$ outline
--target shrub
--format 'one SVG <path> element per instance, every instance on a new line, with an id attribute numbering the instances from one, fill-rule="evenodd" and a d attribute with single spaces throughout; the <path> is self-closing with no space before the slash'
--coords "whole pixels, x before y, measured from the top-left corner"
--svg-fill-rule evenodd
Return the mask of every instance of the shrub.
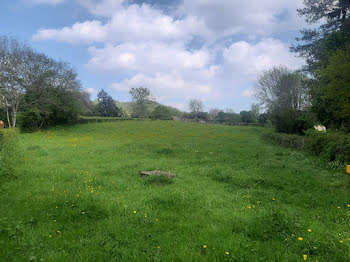
<path id="1" fill-rule="evenodd" d="M 307 151 L 313 155 L 318 156 L 328 161 L 335 161 L 341 163 L 350 163 L 350 135 L 338 132 L 327 131 L 327 133 L 315 131 L 316 130 L 309 130 L 306 132 L 306 136 L 302 136 L 289 134 L 279 133 L 269 133 L 263 136 L 264 139 L 278 144 L 287 147 L 295 149 Z"/>
<path id="2" fill-rule="evenodd" d="M 0 131 L 0 182 L 8 180 L 12 178 L 16 178 L 21 171 L 22 166 L 23 162 L 23 156 L 20 149 L 18 137 L 18 133 L 16 129 L 4 129 Z"/>
<path id="3" fill-rule="evenodd" d="M 277 132 L 281 133 L 296 134 L 303 135 L 305 131 L 313 127 L 314 119 L 313 115 L 309 112 L 298 111 L 287 109 L 280 108 L 272 111 L 272 120 L 274 125 Z"/>

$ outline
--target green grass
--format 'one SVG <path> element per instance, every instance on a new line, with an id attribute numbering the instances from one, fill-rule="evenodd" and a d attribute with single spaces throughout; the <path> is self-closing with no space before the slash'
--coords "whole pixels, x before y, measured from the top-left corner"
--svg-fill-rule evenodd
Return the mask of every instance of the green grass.
<path id="1" fill-rule="evenodd" d="M 0 185 L 0 260 L 5 261 L 231 261 L 303 261 L 303 255 L 307 255 L 308 261 L 349 261 L 350 233 L 350 191 L 345 171 L 325 170 L 316 159 L 299 152 L 264 143 L 260 138 L 267 129 L 250 127 L 238 127 L 162 121 L 127 121 L 121 122 L 86 124 L 21 135 L 20 141 L 25 159 L 24 170 L 18 178 Z M 138 172 L 155 169 L 169 171 L 178 174 L 174 180 L 158 178 L 141 178 Z"/>

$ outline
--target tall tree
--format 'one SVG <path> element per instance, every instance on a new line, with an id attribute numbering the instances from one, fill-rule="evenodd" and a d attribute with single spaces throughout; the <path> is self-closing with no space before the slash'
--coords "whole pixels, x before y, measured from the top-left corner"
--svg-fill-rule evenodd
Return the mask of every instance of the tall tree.
<path id="1" fill-rule="evenodd" d="M 190 110 L 190 112 L 195 114 L 196 120 L 198 119 L 198 114 L 204 110 L 204 105 L 202 100 L 200 99 L 190 99 L 188 106 Z"/>
<path id="2" fill-rule="evenodd" d="M 329 58 L 329 65 L 326 67 L 318 70 L 317 74 L 319 86 L 317 92 L 313 105 L 313 108 L 319 120 L 328 127 L 339 128 L 344 130 L 350 132 L 350 44 L 346 50 L 339 50 Z"/>
<path id="3" fill-rule="evenodd" d="M 149 105 L 156 100 L 154 98 L 151 93 L 151 92 L 148 88 L 138 87 L 140 88 L 132 88 L 129 92 L 130 96 L 131 94 L 133 104 L 132 105 L 134 115 L 135 115 L 143 119 L 149 114 Z"/>
<path id="4" fill-rule="evenodd" d="M 6 112 L 8 125 L 10 127 L 16 127 L 17 114 L 26 89 L 26 85 L 28 84 L 28 73 L 30 65 L 30 55 L 32 51 L 29 47 L 15 38 L 9 38 L 5 36 L 1 36 L 0 39 L 0 106 L 3 107 Z"/>
<path id="5" fill-rule="evenodd" d="M 327 64 L 327 60 L 329 52 L 335 52 L 338 48 L 343 47 L 350 39 L 350 25 L 349 21 L 350 7 L 350 0 L 304 0 L 304 8 L 298 10 L 300 16 L 304 16 L 306 21 L 310 24 L 322 23 L 320 27 L 312 29 L 305 29 L 301 30 L 301 37 L 296 39 L 302 43 L 292 48 L 292 51 L 299 53 L 300 56 L 306 59 L 307 65 L 305 68 L 309 73 L 314 74 L 317 69 Z"/>
<path id="6" fill-rule="evenodd" d="M 294 72 L 283 66 L 273 67 L 272 69 L 265 71 L 258 77 L 255 88 L 256 92 L 256 97 L 259 102 L 261 106 L 265 107 L 269 112 L 277 108 L 285 108 L 293 110 L 301 110 L 307 105 L 308 101 L 308 94 L 306 89 L 302 82 L 303 77 L 300 73 Z"/>
<path id="7" fill-rule="evenodd" d="M 98 106 L 97 104 L 98 111 L 102 117 L 115 117 L 119 116 L 120 112 L 119 108 L 116 105 L 112 97 L 106 92 L 102 89 L 98 94 Z"/>
<path id="8" fill-rule="evenodd" d="M 253 120 L 252 118 L 253 122 L 258 122 L 258 120 L 260 112 L 260 108 L 258 104 L 253 103 L 252 105 L 251 103 L 251 110 L 250 110 L 252 114 Z"/>

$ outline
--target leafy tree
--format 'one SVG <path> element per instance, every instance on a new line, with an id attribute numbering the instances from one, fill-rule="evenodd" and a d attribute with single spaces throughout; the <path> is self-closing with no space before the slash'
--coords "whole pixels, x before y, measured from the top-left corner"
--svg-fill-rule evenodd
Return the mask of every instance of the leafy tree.
<path id="1" fill-rule="evenodd" d="M 166 120 L 171 118 L 172 116 L 170 109 L 166 106 L 162 105 L 157 105 L 153 111 L 152 110 L 151 117 L 153 119 L 157 119 Z"/>
<path id="2" fill-rule="evenodd" d="M 251 106 L 251 108 L 250 112 L 252 113 L 253 121 L 254 122 L 258 122 L 259 115 L 260 111 L 260 108 L 258 104 L 254 104 L 254 102 Z"/>
<path id="3" fill-rule="evenodd" d="M 343 47 L 344 43 L 348 43 L 350 39 L 349 34 L 349 22 L 350 0 L 341 0 L 337 1 L 329 0 L 304 0 L 304 8 L 298 10 L 300 16 L 304 16 L 306 20 L 309 24 L 319 23 L 325 21 L 319 28 L 313 29 L 305 29 L 301 31 L 302 36 L 296 39 L 302 43 L 291 48 L 307 61 L 307 65 L 306 70 L 313 75 L 317 69 L 327 63 L 328 54 L 335 51 L 339 48 Z"/>
<path id="4" fill-rule="evenodd" d="M 236 114 L 232 112 L 228 112 L 220 111 L 219 113 L 218 111 L 217 120 L 221 123 L 234 124 L 238 124 L 242 122 L 239 114 Z"/>
<path id="5" fill-rule="evenodd" d="M 265 107 L 272 116 L 272 121 L 278 132 L 295 133 L 301 133 L 300 129 L 306 127 L 307 125 L 300 122 L 299 120 L 302 110 L 306 110 L 309 105 L 309 98 L 308 91 L 303 82 L 304 76 L 299 73 L 291 71 L 285 67 L 279 66 L 281 67 L 275 67 L 267 71 L 263 72 L 263 74 L 259 76 L 256 86 L 256 96 L 261 105 Z"/>
<path id="6" fill-rule="evenodd" d="M 318 77 L 320 86 L 317 90 L 317 95 L 313 105 L 313 108 L 319 120 L 325 125 L 331 127 L 344 129 L 350 132 L 350 45 L 344 50 L 339 50 L 329 58 L 329 65 L 326 67 L 318 70 Z"/>
<path id="7" fill-rule="evenodd" d="M 190 112 L 194 114 L 195 116 L 196 121 L 198 118 L 198 113 L 204 111 L 204 105 L 202 101 L 203 100 L 197 99 L 191 99 L 189 102 L 188 106 L 190 110 Z"/>
<path id="8" fill-rule="evenodd" d="M 291 110 L 300 110 L 304 108 L 308 105 L 309 99 L 307 90 L 304 85 L 302 81 L 303 77 L 300 73 L 294 72 L 283 66 L 279 66 L 263 72 L 258 78 L 256 85 L 256 97 L 260 104 L 264 107 L 269 111 L 272 111 L 279 108 L 287 108 Z"/>
<path id="9" fill-rule="evenodd" d="M 31 59 L 34 65 L 31 69 L 30 74 L 30 81 L 26 89 L 22 111 L 22 120 L 21 127 L 28 129 L 46 127 L 62 124 L 72 123 L 76 122 L 78 116 L 82 111 L 83 106 L 81 85 L 76 73 L 67 63 L 61 62 L 57 62 L 50 58 L 42 54 L 33 52 Z"/>
<path id="10" fill-rule="evenodd" d="M 118 107 L 116 105 L 113 99 L 107 92 L 102 89 L 98 94 L 98 98 L 97 99 L 98 103 L 97 105 L 97 109 L 101 117 L 118 117 L 120 113 L 120 111 Z"/>
<path id="11" fill-rule="evenodd" d="M 132 104 L 133 114 L 143 119 L 149 114 L 149 106 L 152 102 L 156 101 L 155 100 L 152 95 L 150 90 L 147 88 L 140 87 L 138 88 L 132 88 L 129 92 L 132 98 L 133 106 Z"/>
<path id="12" fill-rule="evenodd" d="M 241 119 L 242 122 L 245 123 L 253 123 L 254 121 L 254 116 L 252 112 L 250 111 L 241 111 L 239 115 L 240 115 Z"/>
<path id="13" fill-rule="evenodd" d="M 6 112 L 6 116 L 9 127 L 16 127 L 17 113 L 21 104 L 26 87 L 29 83 L 28 74 L 30 68 L 32 64 L 30 58 L 33 51 L 26 45 L 15 38 L 9 38 L 3 35 L 0 39 L 0 105 Z"/>
<path id="14" fill-rule="evenodd" d="M 211 120 L 215 120 L 217 118 L 218 114 L 220 111 L 220 109 L 214 108 L 212 109 L 210 109 L 208 113 L 208 119 Z"/>

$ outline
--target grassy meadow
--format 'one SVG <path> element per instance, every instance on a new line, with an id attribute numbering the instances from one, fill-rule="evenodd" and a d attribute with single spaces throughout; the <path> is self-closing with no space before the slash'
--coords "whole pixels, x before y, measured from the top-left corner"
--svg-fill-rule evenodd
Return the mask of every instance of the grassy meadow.
<path id="1" fill-rule="evenodd" d="M 260 139 L 267 129 L 255 127 L 237 127 L 163 121 L 126 121 L 118 122 L 85 124 L 20 135 L 20 143 L 25 157 L 23 171 L 19 178 L 0 184 L 0 261 L 305 261 L 350 261 L 350 191 L 345 171 L 328 169 L 316 159 L 303 153 L 268 144 Z M 176 173 L 177 177 L 173 180 L 158 178 L 140 178 L 140 171 L 157 169 Z"/>

